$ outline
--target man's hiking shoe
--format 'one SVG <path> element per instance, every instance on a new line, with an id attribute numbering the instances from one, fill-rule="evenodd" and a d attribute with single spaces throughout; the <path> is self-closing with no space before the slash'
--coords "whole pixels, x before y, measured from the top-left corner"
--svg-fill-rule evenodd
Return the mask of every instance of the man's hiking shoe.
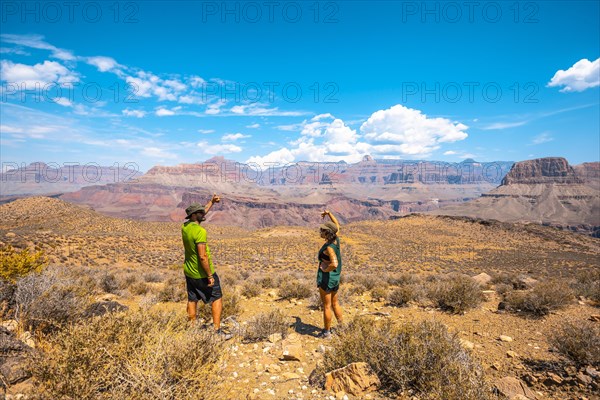
<path id="1" fill-rule="evenodd" d="M 323 339 L 327 339 L 331 338 L 332 334 L 330 330 L 322 330 L 318 337 Z"/>
<path id="2" fill-rule="evenodd" d="M 225 332 L 221 329 L 220 329 L 216 331 L 217 336 L 222 340 L 225 341 L 230 339 L 234 336 L 233 335 Z"/>

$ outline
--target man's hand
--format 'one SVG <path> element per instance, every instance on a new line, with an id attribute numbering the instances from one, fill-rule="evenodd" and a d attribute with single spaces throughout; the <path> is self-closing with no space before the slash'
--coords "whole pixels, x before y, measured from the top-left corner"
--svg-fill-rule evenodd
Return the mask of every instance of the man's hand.
<path id="1" fill-rule="evenodd" d="M 211 200 L 214 203 L 219 203 L 221 200 L 219 196 L 215 193 L 214 195 L 213 193 L 213 196 Z"/>
<path id="2" fill-rule="evenodd" d="M 208 286 L 210 287 L 214 286 L 215 282 L 214 275 L 213 277 L 212 275 L 208 277 Z"/>
<path id="3" fill-rule="evenodd" d="M 321 211 L 321 215 L 324 220 L 325 216 L 331 215 L 329 214 L 331 213 L 327 210 L 326 210 L 322 212 Z"/>

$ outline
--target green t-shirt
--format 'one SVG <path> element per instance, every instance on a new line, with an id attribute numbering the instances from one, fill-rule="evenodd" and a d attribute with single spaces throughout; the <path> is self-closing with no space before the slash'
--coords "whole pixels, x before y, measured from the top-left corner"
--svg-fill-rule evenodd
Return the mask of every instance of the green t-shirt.
<path id="1" fill-rule="evenodd" d="M 209 247 L 207 243 L 207 233 L 205 229 L 195 222 L 189 221 L 182 224 L 182 238 L 185 250 L 185 261 L 183 266 L 185 275 L 191 278 L 198 279 L 207 277 L 207 275 L 203 268 L 199 264 L 199 259 L 196 245 L 199 243 L 206 243 L 206 252 L 211 272 L 214 274 L 214 268 Z"/>

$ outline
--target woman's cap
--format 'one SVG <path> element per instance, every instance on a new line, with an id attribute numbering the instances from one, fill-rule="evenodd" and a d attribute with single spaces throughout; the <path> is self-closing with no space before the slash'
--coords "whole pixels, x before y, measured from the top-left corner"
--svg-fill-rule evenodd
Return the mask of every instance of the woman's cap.
<path id="1" fill-rule="evenodd" d="M 321 225 L 320 224 L 320 229 L 323 229 L 329 231 L 334 234 L 338 233 L 338 229 L 336 225 L 332 222 L 328 221 Z"/>

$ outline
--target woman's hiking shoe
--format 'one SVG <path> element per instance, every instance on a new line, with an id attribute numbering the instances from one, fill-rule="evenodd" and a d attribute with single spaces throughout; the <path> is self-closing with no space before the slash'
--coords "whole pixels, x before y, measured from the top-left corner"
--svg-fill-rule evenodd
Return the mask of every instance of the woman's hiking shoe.
<path id="1" fill-rule="evenodd" d="M 324 330 L 326 329 L 322 330 L 318 337 L 323 339 L 327 339 L 331 338 L 332 334 L 330 330 Z"/>

